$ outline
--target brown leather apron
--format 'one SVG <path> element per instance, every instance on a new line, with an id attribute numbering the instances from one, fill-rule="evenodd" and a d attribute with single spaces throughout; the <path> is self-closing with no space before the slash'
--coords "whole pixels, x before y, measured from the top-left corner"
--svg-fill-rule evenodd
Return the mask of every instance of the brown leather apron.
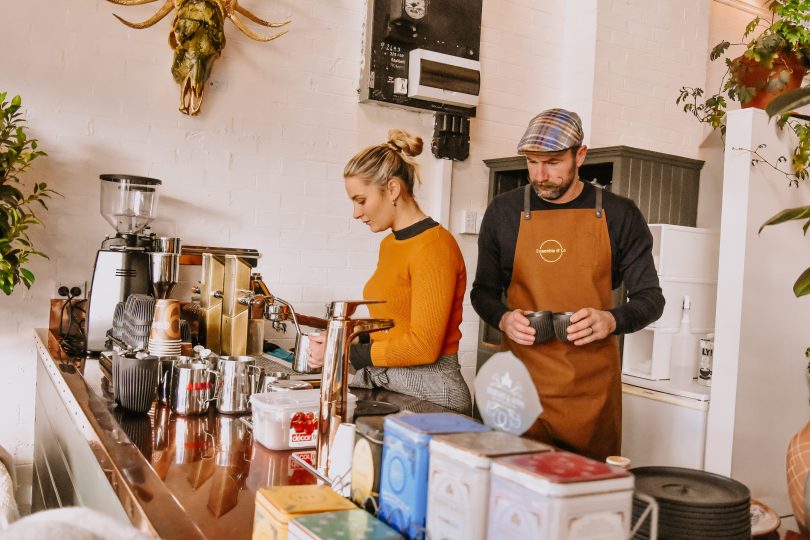
<path id="1" fill-rule="evenodd" d="M 575 312 L 584 307 L 606 310 L 612 308 L 611 285 L 611 249 L 606 221 L 602 208 L 602 190 L 596 188 L 596 209 L 566 209 L 530 212 L 530 184 L 524 191 L 524 210 L 521 215 L 512 279 L 507 292 L 507 303 L 510 309 L 565 311 Z M 620 454 L 621 445 L 621 392 L 620 363 L 617 337 L 613 335 L 580 347 L 553 339 L 540 345 L 524 346 L 507 339 L 508 348 L 527 366 L 539 394 L 543 410 L 539 420 L 523 435 L 602 461 L 608 456 Z"/>

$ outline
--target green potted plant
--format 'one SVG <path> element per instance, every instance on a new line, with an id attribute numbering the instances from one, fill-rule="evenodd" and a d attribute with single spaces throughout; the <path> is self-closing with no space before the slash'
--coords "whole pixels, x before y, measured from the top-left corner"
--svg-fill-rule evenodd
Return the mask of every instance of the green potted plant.
<path id="1" fill-rule="evenodd" d="M 21 283 L 29 289 L 35 280 L 34 274 L 25 266 L 31 256 L 48 257 L 34 247 L 27 233 L 30 226 L 43 225 L 33 210 L 38 205 L 47 210 L 46 200 L 58 193 L 42 182 L 33 182 L 32 186 L 25 185 L 19 176 L 30 167 L 33 161 L 47 154 L 38 149 L 37 139 L 28 138 L 26 131 L 27 127 L 21 109 L 21 99 L 18 95 L 7 101 L 7 92 L 0 92 L 0 290 L 7 295 L 11 294 L 17 284 Z"/>
<path id="2" fill-rule="evenodd" d="M 765 108 L 773 99 L 800 86 L 810 66 L 810 0 L 773 0 L 768 5 L 770 20 L 756 17 L 747 24 L 741 43 L 722 41 L 712 48 L 709 56 L 712 61 L 723 59 L 727 68 L 718 92 L 708 96 L 700 87 L 682 87 L 676 102 L 699 121 L 710 125 L 725 134 L 725 118 L 728 100 L 738 101 L 743 108 L 752 107 Z M 760 149 L 752 150 L 755 162 L 764 162 L 785 174 L 793 182 L 807 178 L 810 164 L 810 130 L 806 118 L 784 115 L 778 119 L 778 126 L 790 128 L 797 140 L 791 159 L 790 171 L 778 167 L 788 159 L 780 157 L 774 165 L 758 153 Z"/>

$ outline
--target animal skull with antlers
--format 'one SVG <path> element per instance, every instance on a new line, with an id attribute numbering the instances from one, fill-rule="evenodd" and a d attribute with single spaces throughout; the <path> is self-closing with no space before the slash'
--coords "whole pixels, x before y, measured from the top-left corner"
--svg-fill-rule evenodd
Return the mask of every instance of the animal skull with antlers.
<path id="1" fill-rule="evenodd" d="M 172 73 L 177 83 L 181 85 L 180 110 L 183 114 L 198 115 L 202 102 L 205 82 L 209 79 L 214 61 L 218 58 L 225 45 L 224 22 L 226 18 L 230 19 L 238 29 L 250 38 L 259 41 L 271 41 L 287 33 L 287 30 L 267 36 L 262 36 L 252 32 L 236 14 L 240 14 L 256 24 L 273 28 L 289 24 L 289 20 L 278 23 L 263 20 L 238 4 L 237 0 L 166 0 L 162 7 L 150 18 L 140 23 L 132 23 L 117 15 L 113 15 L 125 25 L 135 29 L 147 28 L 157 23 L 173 10 L 176 12 L 168 42 L 174 51 Z M 106 0 L 112 3 L 128 6 L 147 4 L 158 0 Z"/>

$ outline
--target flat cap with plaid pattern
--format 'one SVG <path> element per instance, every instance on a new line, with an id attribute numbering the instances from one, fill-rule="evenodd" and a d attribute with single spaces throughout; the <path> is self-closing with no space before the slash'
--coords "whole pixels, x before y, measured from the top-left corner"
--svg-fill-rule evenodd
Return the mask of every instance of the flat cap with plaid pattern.
<path id="1" fill-rule="evenodd" d="M 518 145 L 517 150 L 520 155 L 529 152 L 555 152 L 581 145 L 583 140 L 583 131 L 580 117 L 574 112 L 559 108 L 553 108 L 542 112 L 532 119 Z"/>

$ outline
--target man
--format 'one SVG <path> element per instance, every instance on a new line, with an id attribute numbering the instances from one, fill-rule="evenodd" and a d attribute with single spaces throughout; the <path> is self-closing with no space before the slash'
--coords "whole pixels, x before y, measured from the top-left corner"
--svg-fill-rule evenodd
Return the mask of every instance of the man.
<path id="1" fill-rule="evenodd" d="M 519 143 L 517 153 L 526 155 L 530 184 L 496 197 L 487 209 L 481 226 L 477 270 L 471 293 L 472 306 L 485 321 L 504 332 L 506 346 L 524 362 L 532 376 L 544 410 L 537 422 L 527 431 L 527 436 L 600 460 L 621 452 L 621 388 L 618 334 L 636 331 L 659 319 L 665 305 L 652 258 L 652 236 L 641 213 L 632 201 L 579 180 L 578 171 L 586 157 L 581 120 L 575 112 L 552 108 L 533 118 Z M 554 340 L 534 346 L 534 331 L 524 313 L 538 310 L 574 311 L 568 331 L 569 344 Z M 624 282 L 630 301 L 614 309 L 611 291 Z"/>

